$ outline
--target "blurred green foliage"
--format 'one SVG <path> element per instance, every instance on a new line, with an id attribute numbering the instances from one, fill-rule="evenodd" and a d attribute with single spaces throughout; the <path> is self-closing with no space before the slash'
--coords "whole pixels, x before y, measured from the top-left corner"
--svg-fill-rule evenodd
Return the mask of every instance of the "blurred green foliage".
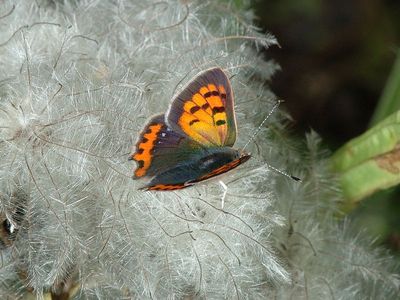
<path id="1" fill-rule="evenodd" d="M 373 150 L 378 156 L 391 151 L 395 137 L 385 136 L 386 127 L 376 128 L 367 133 L 368 126 L 374 126 L 400 108 L 400 58 L 396 58 L 400 43 L 400 1 L 384 0 L 339 0 L 335 1 L 323 0 L 252 0 L 253 7 L 259 19 L 259 25 L 276 36 L 282 48 L 268 49 L 265 54 L 267 58 L 276 60 L 282 67 L 282 71 L 275 76 L 270 84 L 278 96 L 285 100 L 285 104 L 296 123 L 293 127 L 298 130 L 301 137 L 312 128 L 322 136 L 324 142 L 334 151 L 349 142 L 348 147 L 352 148 L 363 142 L 367 147 L 361 151 L 357 159 L 366 163 L 366 167 L 373 162 Z M 359 226 L 378 238 L 378 242 L 384 242 L 400 254 L 400 189 L 389 183 L 390 188 L 367 196 L 367 192 L 361 197 L 366 197 L 350 215 Z M 369 171 L 363 170 L 359 182 L 368 190 Z M 379 142 L 373 141 L 381 138 L 389 144 L 379 146 Z M 370 189 L 377 192 L 379 187 Z M 347 183 L 351 184 L 351 175 Z M 347 157 L 351 160 L 357 157 Z"/>
<path id="2" fill-rule="evenodd" d="M 398 185 L 400 182 L 400 111 L 389 116 L 361 135 L 351 140 L 334 153 L 331 159 L 333 169 L 338 174 L 345 202 L 346 210 L 350 209 L 356 206 L 357 202 L 378 191 Z"/>
<path id="3" fill-rule="evenodd" d="M 381 97 L 378 103 L 370 123 L 372 126 L 383 119 L 390 114 L 396 111 L 400 110 L 400 50 L 397 51 L 397 57 L 390 75 L 388 79 L 384 89 Z"/>

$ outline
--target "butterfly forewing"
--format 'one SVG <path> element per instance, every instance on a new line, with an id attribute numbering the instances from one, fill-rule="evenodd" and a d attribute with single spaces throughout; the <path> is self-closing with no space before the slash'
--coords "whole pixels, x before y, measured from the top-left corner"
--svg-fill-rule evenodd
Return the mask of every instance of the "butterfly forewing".
<path id="1" fill-rule="evenodd" d="M 219 68 L 214 68 L 206 71 L 197 76 L 172 102 L 167 115 L 167 122 L 174 131 L 184 134 L 204 146 L 232 146 L 236 139 L 236 121 L 234 111 L 233 93 L 227 75 Z"/>

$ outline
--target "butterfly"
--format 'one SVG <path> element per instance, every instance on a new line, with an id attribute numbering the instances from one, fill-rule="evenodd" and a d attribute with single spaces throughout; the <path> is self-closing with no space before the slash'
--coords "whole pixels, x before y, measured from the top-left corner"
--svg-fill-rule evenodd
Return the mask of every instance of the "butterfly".
<path id="1" fill-rule="evenodd" d="M 232 148 L 236 140 L 237 128 L 234 107 L 233 93 L 229 79 L 223 70 L 219 68 L 211 68 L 197 75 L 172 101 L 167 112 L 152 117 L 145 127 L 139 138 L 134 151 L 130 158 L 138 164 L 133 179 L 149 178 L 148 182 L 141 189 L 162 191 L 182 189 L 229 171 L 250 159 L 250 154 L 243 151 Z"/>

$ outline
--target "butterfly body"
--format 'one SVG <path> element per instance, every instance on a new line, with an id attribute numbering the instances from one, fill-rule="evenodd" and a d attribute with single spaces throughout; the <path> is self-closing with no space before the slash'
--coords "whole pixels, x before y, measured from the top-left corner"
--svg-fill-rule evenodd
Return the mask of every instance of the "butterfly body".
<path id="1" fill-rule="evenodd" d="M 198 182 L 211 178 L 235 168 L 249 159 L 251 155 L 232 147 L 236 139 L 236 122 L 234 111 L 233 95 L 229 80 L 224 72 L 219 67 L 203 72 L 187 85 L 179 95 L 173 100 L 167 113 L 155 116 L 148 122 L 138 140 L 135 151 L 131 156 L 137 163 L 134 178 L 150 178 L 149 182 L 141 189 L 154 190 L 174 190 L 188 187 Z"/>

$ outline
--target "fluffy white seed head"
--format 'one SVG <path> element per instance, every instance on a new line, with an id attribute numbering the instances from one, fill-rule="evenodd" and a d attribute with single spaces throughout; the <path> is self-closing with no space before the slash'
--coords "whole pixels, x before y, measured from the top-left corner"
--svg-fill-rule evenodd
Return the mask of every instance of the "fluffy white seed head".
<path id="1" fill-rule="evenodd" d="M 311 136 L 308 161 L 300 155 L 291 141 L 283 138 L 282 114 L 276 112 L 268 122 L 271 130 L 261 130 L 249 148 L 255 159 L 227 174 L 223 179 L 228 188 L 224 208 L 220 206 L 223 192 L 218 184 L 210 182 L 182 191 L 166 193 L 151 193 L 136 190 L 141 184 L 131 179 L 135 166 L 127 158 L 148 116 L 166 111 L 172 96 L 200 71 L 217 65 L 230 75 L 235 97 L 239 129 L 237 147 L 243 146 L 275 103 L 275 96 L 262 84 L 279 68 L 272 62 L 265 62 L 256 52 L 276 43 L 275 37 L 259 33 L 252 23 L 252 14 L 235 10 L 229 3 L 210 1 L 32 1 L 15 1 L 7 1 L 0 9 L 0 143 L 0 200 L 4 233 L 8 239 L 3 250 L 4 263 L 0 273 L 0 296 L 15 298 L 32 291 L 40 299 L 46 293 L 74 295 L 78 298 L 115 299 L 121 298 L 162 299 L 202 298 L 219 299 L 280 297 L 286 299 L 298 297 L 317 299 L 335 298 L 346 299 L 346 295 L 363 295 L 366 285 L 383 285 L 385 289 L 374 288 L 374 295 L 392 295 L 398 280 L 378 257 L 362 246 L 362 260 L 355 262 L 349 252 L 360 241 L 349 234 L 348 228 L 336 226 L 333 218 L 336 195 L 322 160 L 312 142 L 318 138 Z M 274 166 L 299 172 L 303 180 L 302 185 L 275 176 L 262 162 L 267 159 L 274 162 Z M 343 257 L 342 264 L 336 262 Z"/>

